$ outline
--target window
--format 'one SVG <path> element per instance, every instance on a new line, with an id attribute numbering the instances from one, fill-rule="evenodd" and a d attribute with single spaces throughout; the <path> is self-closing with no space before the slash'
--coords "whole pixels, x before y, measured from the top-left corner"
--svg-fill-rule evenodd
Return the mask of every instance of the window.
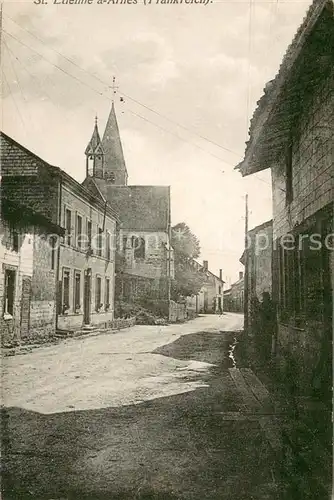
<path id="1" fill-rule="evenodd" d="M 128 242 L 128 238 L 127 237 L 123 237 L 123 248 L 124 252 L 126 251 Z"/>
<path id="2" fill-rule="evenodd" d="M 81 275 L 80 271 L 76 271 L 74 277 L 74 309 L 76 313 L 81 307 L 81 300 L 80 302 L 81 296 Z"/>
<path id="3" fill-rule="evenodd" d="M 56 246 L 57 241 L 56 237 L 52 237 L 50 238 L 51 254 L 51 270 L 55 270 L 56 264 Z"/>
<path id="4" fill-rule="evenodd" d="M 107 232 L 106 235 L 106 257 L 109 262 L 111 259 L 111 236 L 109 232 Z"/>
<path id="5" fill-rule="evenodd" d="M 89 219 L 87 222 L 87 231 L 88 245 L 88 249 L 91 249 L 92 243 L 92 223 Z"/>
<path id="6" fill-rule="evenodd" d="M 19 235 L 18 231 L 14 230 L 12 230 L 12 247 L 13 251 L 18 252 L 19 250 Z"/>
<path id="7" fill-rule="evenodd" d="M 221 295 L 221 286 L 219 286 L 218 290 L 218 294 Z"/>
<path id="8" fill-rule="evenodd" d="M 286 205 L 288 205 L 292 202 L 293 198 L 293 178 L 292 180 L 293 172 L 293 147 L 292 140 L 291 140 L 288 146 L 286 154 Z"/>
<path id="9" fill-rule="evenodd" d="M 102 256 L 102 248 L 103 242 L 102 244 L 103 236 L 103 230 L 100 228 L 98 228 L 98 243 L 97 254 L 98 256 Z"/>
<path id="10" fill-rule="evenodd" d="M 67 245 L 71 245 L 71 241 L 72 223 L 71 211 L 68 209 L 66 209 L 65 212 L 65 222 L 66 236 L 66 240 L 65 240 Z"/>
<path id="11" fill-rule="evenodd" d="M 82 218 L 81 216 L 77 214 L 76 221 L 76 244 L 78 248 L 81 248 L 82 246 Z"/>
<path id="12" fill-rule="evenodd" d="M 110 307 L 110 279 L 106 279 L 105 282 L 105 310 L 108 311 Z"/>
<path id="13" fill-rule="evenodd" d="M 96 279 L 95 299 L 95 306 L 96 312 L 100 312 L 99 311 L 102 305 L 101 302 L 101 277 L 97 276 Z"/>
<path id="14" fill-rule="evenodd" d="M 136 239 L 134 241 L 133 239 L 134 257 L 136 259 L 145 259 L 145 239 L 143 238 L 132 237 Z"/>
<path id="15" fill-rule="evenodd" d="M 16 274 L 15 270 L 10 269 L 6 269 L 5 272 L 5 292 L 4 296 L 5 300 L 4 309 L 4 314 L 7 314 L 13 316 L 14 308 L 15 288 L 15 284 Z"/>
<path id="16" fill-rule="evenodd" d="M 70 305 L 70 271 L 68 270 L 63 270 L 63 308 L 62 312 L 64 313 L 65 312 L 69 309 Z"/>

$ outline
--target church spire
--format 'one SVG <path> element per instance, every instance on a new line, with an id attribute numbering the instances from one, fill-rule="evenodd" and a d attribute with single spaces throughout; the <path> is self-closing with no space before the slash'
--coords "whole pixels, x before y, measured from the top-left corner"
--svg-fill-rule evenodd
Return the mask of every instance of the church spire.
<path id="1" fill-rule="evenodd" d="M 104 153 L 105 179 L 110 182 L 117 185 L 127 185 L 127 181 L 128 175 L 123 152 L 116 116 L 114 102 L 112 102 L 112 105 L 102 140 L 102 146 Z"/>
<path id="2" fill-rule="evenodd" d="M 104 178 L 104 152 L 101 140 L 98 129 L 97 120 L 97 115 L 95 118 L 95 123 L 93 133 L 90 141 L 87 146 L 85 151 L 86 159 L 86 175 L 100 178 Z"/>

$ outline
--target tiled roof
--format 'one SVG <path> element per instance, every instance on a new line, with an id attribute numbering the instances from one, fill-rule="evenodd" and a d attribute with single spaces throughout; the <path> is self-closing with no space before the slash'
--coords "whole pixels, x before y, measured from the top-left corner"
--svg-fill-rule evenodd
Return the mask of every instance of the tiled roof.
<path id="1" fill-rule="evenodd" d="M 266 124 L 284 84 L 294 65 L 306 41 L 323 12 L 326 9 L 333 13 L 333 0 L 313 0 L 302 23 L 296 33 L 286 52 L 275 78 L 267 83 L 264 89 L 264 93 L 257 103 L 257 106 L 250 122 L 249 135 L 250 137 L 246 144 L 245 158 L 235 168 L 241 171 L 243 175 L 267 168 L 270 165 L 262 165 L 258 168 L 254 168 L 246 171 L 247 163 L 252 162 L 255 155 L 256 145 L 263 128 Z M 329 51 L 333 48 L 328 47 Z"/>
<path id="2" fill-rule="evenodd" d="M 12 175 L 26 176 L 37 175 L 39 167 L 42 167 L 49 164 L 31 152 L 2 132 L 0 132 L 0 149 L 1 171 L 1 176 Z"/>
<path id="3" fill-rule="evenodd" d="M 109 202 L 111 206 L 119 215 L 122 226 L 124 229 L 136 231 L 167 231 L 170 220 L 170 188 L 166 186 L 119 186 L 107 184 L 103 179 L 95 179 L 93 180 L 105 199 Z"/>
<path id="4" fill-rule="evenodd" d="M 30 207 L 26 205 L 10 199 L 5 196 L 1 192 L 1 214 L 4 219 L 14 223 L 14 225 L 27 224 L 32 224 L 47 229 L 50 233 L 53 232 L 60 235 L 64 235 L 65 229 L 51 221 L 50 219 L 43 214 L 34 210 Z"/>

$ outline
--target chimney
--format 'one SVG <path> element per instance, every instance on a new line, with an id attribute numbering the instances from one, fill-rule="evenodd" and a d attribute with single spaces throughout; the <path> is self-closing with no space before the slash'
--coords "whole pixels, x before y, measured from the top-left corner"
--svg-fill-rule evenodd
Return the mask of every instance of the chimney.
<path id="1" fill-rule="evenodd" d="M 208 262 L 207 260 L 203 260 L 203 269 L 204 271 L 208 271 Z"/>
<path id="2" fill-rule="evenodd" d="M 222 282 L 222 269 L 219 269 L 219 278 Z"/>
<path id="3" fill-rule="evenodd" d="M 239 271 L 239 280 L 242 280 L 243 278 L 243 271 Z"/>

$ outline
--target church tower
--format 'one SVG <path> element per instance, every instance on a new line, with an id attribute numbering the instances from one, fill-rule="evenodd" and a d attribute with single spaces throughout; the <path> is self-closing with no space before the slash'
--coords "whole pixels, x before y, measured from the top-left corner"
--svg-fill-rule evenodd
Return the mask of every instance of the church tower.
<path id="1" fill-rule="evenodd" d="M 123 152 L 118 126 L 115 111 L 114 102 L 113 102 L 102 140 L 102 146 L 104 153 L 104 177 L 107 183 L 118 185 L 127 185 L 128 179 L 128 175 Z"/>
<path id="2" fill-rule="evenodd" d="M 90 141 L 85 151 L 86 159 L 86 177 L 93 177 L 103 179 L 104 177 L 104 173 L 105 155 L 99 133 L 97 123 L 97 116 L 95 119 L 95 124 L 92 136 Z"/>

